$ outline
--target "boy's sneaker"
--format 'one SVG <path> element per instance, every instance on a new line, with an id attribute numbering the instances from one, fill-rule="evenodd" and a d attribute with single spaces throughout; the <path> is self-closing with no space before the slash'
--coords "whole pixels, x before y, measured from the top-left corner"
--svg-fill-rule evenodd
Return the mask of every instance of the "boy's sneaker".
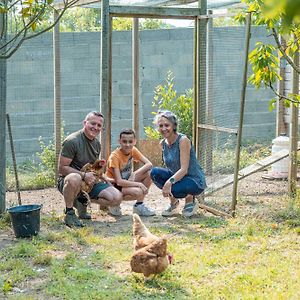
<path id="1" fill-rule="evenodd" d="M 152 209 L 148 207 L 143 203 L 144 204 L 134 205 L 133 208 L 133 213 L 135 213 L 139 215 L 140 216 L 153 216 L 155 215 L 155 211 Z"/>
<path id="2" fill-rule="evenodd" d="M 185 217 L 190 217 L 197 213 L 198 207 L 199 209 L 199 204 L 197 200 L 194 199 L 194 201 L 186 204 L 185 205 L 182 211 L 182 215 Z"/>
<path id="3" fill-rule="evenodd" d="M 64 221 L 67 226 L 72 227 L 82 227 L 84 226 L 82 222 L 80 221 L 76 215 L 74 210 L 70 210 L 65 213 Z"/>
<path id="4" fill-rule="evenodd" d="M 113 216 L 119 217 L 122 216 L 122 213 L 120 205 L 118 206 L 109 206 L 108 208 L 108 212 Z"/>
<path id="5" fill-rule="evenodd" d="M 88 202 L 84 203 L 81 202 L 77 200 L 79 199 L 75 199 L 74 202 L 73 206 L 77 209 L 78 215 L 80 219 L 91 219 L 91 213 L 90 215 L 87 211 L 87 203 Z"/>
<path id="6" fill-rule="evenodd" d="M 171 216 L 172 216 L 178 213 L 179 200 L 178 200 L 173 204 L 170 203 L 167 209 L 162 212 L 162 216 L 166 217 Z"/>

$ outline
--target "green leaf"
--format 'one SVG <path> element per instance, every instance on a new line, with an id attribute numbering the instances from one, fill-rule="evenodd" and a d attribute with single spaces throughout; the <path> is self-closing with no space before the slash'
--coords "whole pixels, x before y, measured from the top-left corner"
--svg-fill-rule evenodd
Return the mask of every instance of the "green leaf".
<path id="1" fill-rule="evenodd" d="M 277 100 L 273 98 L 273 100 L 272 98 L 269 102 L 269 104 L 268 108 L 271 113 L 276 107 L 276 104 Z"/>

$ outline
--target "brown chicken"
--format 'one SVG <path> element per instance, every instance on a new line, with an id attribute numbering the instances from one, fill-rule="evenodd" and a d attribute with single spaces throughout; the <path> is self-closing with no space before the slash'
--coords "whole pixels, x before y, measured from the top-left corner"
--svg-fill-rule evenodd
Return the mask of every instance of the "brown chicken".
<path id="1" fill-rule="evenodd" d="M 143 273 L 146 279 L 151 275 L 158 274 L 166 270 L 169 264 L 172 263 L 172 255 L 167 252 L 167 239 L 156 236 L 151 233 L 142 222 L 140 218 L 137 214 L 133 214 L 133 224 L 134 246 L 135 251 L 131 259 L 130 263 L 132 271 L 138 273 Z"/>
<path id="2" fill-rule="evenodd" d="M 89 172 L 93 172 L 95 177 L 96 177 L 96 181 L 95 183 L 90 185 L 88 184 L 83 180 L 82 179 L 81 191 L 90 202 L 90 198 L 88 194 L 92 189 L 94 184 L 101 181 L 105 181 L 104 177 L 103 176 L 104 172 L 104 168 L 106 161 L 102 159 L 97 159 L 93 164 L 89 163 L 86 164 L 82 167 L 80 171 L 87 173 Z"/>
<path id="3" fill-rule="evenodd" d="M 137 250 L 146 246 L 147 246 L 153 242 L 158 240 L 160 238 L 157 236 L 152 234 L 148 229 L 143 223 L 140 218 L 138 214 L 133 214 L 133 229 L 134 245 L 134 249 Z"/>

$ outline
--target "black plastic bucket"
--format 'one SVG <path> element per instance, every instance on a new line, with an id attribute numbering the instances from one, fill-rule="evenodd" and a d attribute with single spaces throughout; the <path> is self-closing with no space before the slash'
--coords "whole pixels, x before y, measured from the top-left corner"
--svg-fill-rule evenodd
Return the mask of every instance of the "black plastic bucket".
<path id="1" fill-rule="evenodd" d="M 18 206 L 12 207 L 6 210 L 9 212 L 15 236 L 18 238 L 21 237 L 29 237 L 35 235 L 37 235 L 40 229 L 40 210 L 43 205 L 20 205 Z"/>

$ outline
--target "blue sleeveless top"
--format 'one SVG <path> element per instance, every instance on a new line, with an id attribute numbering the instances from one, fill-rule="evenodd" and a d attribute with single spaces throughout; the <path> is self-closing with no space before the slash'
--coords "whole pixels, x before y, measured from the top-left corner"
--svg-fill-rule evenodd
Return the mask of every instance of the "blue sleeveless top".
<path id="1" fill-rule="evenodd" d="M 162 141 L 163 160 L 167 168 L 174 174 L 181 168 L 180 161 L 180 146 L 179 148 L 180 139 L 185 135 L 178 133 L 178 136 L 176 140 L 172 145 L 168 145 L 164 138 Z M 199 188 L 204 189 L 206 186 L 205 176 L 203 171 L 196 157 L 194 148 L 192 144 L 191 144 L 189 165 L 187 174 L 185 175 L 191 179 L 196 183 Z"/>

